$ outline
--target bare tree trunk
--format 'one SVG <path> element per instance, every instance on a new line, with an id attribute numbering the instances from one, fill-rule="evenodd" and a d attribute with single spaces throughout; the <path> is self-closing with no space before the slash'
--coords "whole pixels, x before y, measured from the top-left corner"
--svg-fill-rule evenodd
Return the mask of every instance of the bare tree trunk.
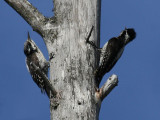
<path id="1" fill-rule="evenodd" d="M 98 91 L 94 88 L 98 88 L 94 74 L 99 58 L 95 49 L 93 49 L 90 45 L 86 44 L 86 40 L 91 29 L 93 25 L 94 27 L 89 39 L 95 43 L 99 46 L 100 38 L 100 18 L 101 0 L 53 0 L 54 6 L 54 10 L 55 16 L 51 18 L 46 18 L 35 8 L 26 0 L 8 0 L 4 0 L 12 7 L 32 26 L 33 30 L 37 32 L 42 36 L 47 47 L 50 58 L 50 80 L 52 85 L 59 95 L 55 96 L 57 99 L 57 106 L 53 105 L 55 101 L 50 98 L 51 104 L 50 110 L 51 112 L 51 120 L 98 120 L 101 103 L 105 96 L 107 96 L 112 89 L 117 85 L 118 81 L 117 76 L 113 75 L 109 81 Z"/>
<path id="2" fill-rule="evenodd" d="M 86 38 L 93 24 L 95 28 L 90 38 L 92 40 L 99 43 L 99 19 L 97 15 L 98 14 L 97 7 L 98 0 L 80 0 L 82 1 L 74 0 L 54 0 L 55 11 L 55 16 L 58 22 L 57 27 L 58 35 L 56 40 L 54 40 L 53 47 L 55 52 L 55 57 L 52 61 L 53 66 L 50 72 L 51 76 L 51 80 L 53 80 L 54 85 L 59 91 L 63 91 L 62 99 L 59 107 L 55 110 L 51 110 L 51 120 L 55 119 L 56 120 L 66 119 L 71 120 L 79 119 L 80 120 L 97 120 L 99 112 L 99 107 L 95 100 L 94 101 L 95 85 L 94 70 L 96 65 L 96 61 L 95 50 L 91 48 L 86 43 Z"/>

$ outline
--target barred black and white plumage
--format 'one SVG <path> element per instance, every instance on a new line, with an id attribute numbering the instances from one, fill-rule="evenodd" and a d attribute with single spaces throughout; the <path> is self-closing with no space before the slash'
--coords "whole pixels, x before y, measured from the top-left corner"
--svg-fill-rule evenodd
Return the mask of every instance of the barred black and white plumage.
<path id="1" fill-rule="evenodd" d="M 133 28 L 126 29 L 125 27 L 125 30 L 122 31 L 118 37 L 114 37 L 109 40 L 103 47 L 101 50 L 99 66 L 95 73 L 96 77 L 100 80 L 102 79 L 102 77 L 112 69 L 121 56 L 123 52 L 126 45 L 133 40 L 136 36 L 136 34 Z"/>
<path id="2" fill-rule="evenodd" d="M 49 65 L 47 61 L 40 50 L 37 46 L 34 41 L 30 39 L 29 32 L 28 34 L 28 38 L 24 45 L 24 53 L 26 56 L 26 65 L 32 77 L 32 78 L 34 81 L 38 86 L 41 90 L 42 93 L 45 93 L 45 88 L 46 90 L 45 86 L 46 87 L 44 82 L 43 80 L 43 76 L 41 76 L 45 74 L 47 77 L 48 71 L 48 69 Z M 33 63 L 36 67 L 40 68 L 41 72 L 41 74 L 38 72 L 37 71 L 33 66 Z"/>

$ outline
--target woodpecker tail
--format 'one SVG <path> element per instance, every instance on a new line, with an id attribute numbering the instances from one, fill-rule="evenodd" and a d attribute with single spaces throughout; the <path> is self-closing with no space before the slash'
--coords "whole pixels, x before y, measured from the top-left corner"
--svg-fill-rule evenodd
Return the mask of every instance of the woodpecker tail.
<path id="1" fill-rule="evenodd" d="M 94 73 L 96 80 L 96 84 L 99 88 L 99 85 L 102 79 L 102 76 L 99 75 L 99 69 L 96 69 Z"/>

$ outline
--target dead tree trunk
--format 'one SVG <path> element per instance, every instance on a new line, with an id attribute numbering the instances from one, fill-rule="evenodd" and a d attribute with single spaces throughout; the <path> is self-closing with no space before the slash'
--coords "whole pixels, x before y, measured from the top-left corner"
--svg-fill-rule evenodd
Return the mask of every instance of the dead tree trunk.
<path id="1" fill-rule="evenodd" d="M 100 38 L 100 18 L 101 0 L 53 0 L 54 8 L 54 17 L 50 18 L 46 18 L 35 8 L 26 0 L 4 0 L 13 8 L 30 24 L 34 31 L 38 32 L 42 37 L 47 47 L 48 52 L 50 57 L 50 80 L 54 88 L 59 95 L 54 96 L 56 99 L 56 106 L 54 100 L 50 98 L 51 105 L 50 109 L 51 113 L 51 120 L 98 120 L 101 103 L 104 97 L 108 95 L 111 90 L 115 87 L 118 82 L 116 75 L 113 75 L 100 90 L 96 91 L 99 86 L 97 86 L 96 81 L 94 74 L 99 58 L 96 50 L 86 43 L 87 37 L 99 46 Z M 88 35 L 93 25 L 95 27 L 90 35 Z"/>

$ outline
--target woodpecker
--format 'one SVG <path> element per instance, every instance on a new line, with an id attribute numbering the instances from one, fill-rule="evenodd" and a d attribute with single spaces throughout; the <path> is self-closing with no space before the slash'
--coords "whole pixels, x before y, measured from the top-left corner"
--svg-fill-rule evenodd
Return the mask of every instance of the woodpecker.
<path id="1" fill-rule="evenodd" d="M 46 85 L 45 87 L 45 82 L 43 80 L 43 76 L 41 75 L 46 75 L 46 77 L 48 73 L 49 63 L 45 58 L 42 53 L 33 40 L 32 41 L 28 32 L 28 38 L 26 42 L 24 44 L 24 53 L 26 56 L 26 65 L 28 70 L 31 75 L 33 80 L 38 86 L 41 90 L 42 93 L 45 93 Z M 34 66 L 32 65 L 34 65 L 41 70 L 39 71 L 41 72 L 37 72 L 37 70 L 35 70 Z"/>
<path id="2" fill-rule="evenodd" d="M 95 75 L 98 79 L 98 81 L 102 81 L 101 80 L 105 74 L 109 72 L 114 66 L 117 62 L 121 56 L 123 52 L 126 45 L 130 42 L 136 37 L 136 33 L 133 28 L 124 28 L 126 29 L 122 31 L 118 37 L 114 37 L 109 40 L 103 47 L 103 48 L 100 49 L 100 57 L 99 66 L 95 72 Z"/>

